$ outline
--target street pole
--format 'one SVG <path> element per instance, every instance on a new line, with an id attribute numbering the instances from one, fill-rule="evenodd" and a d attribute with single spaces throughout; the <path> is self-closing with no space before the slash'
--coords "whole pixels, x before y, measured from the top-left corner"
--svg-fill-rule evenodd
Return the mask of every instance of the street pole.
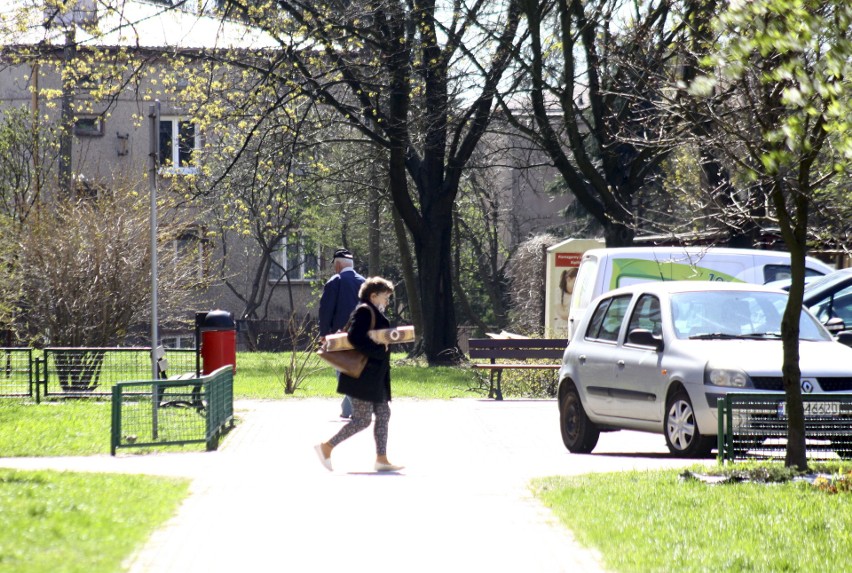
<path id="1" fill-rule="evenodd" d="M 150 130 L 149 135 L 149 171 L 148 175 L 150 194 L 150 249 L 151 271 L 151 345 L 152 379 L 156 381 L 158 377 L 156 351 L 158 344 L 158 276 L 157 269 L 158 265 L 157 258 L 157 182 L 159 163 L 159 140 L 160 102 L 149 105 Z"/>
<path id="2" fill-rule="evenodd" d="M 157 101 L 149 106 L 149 112 L 148 116 L 150 121 L 149 142 L 149 170 L 148 174 L 151 206 L 150 211 L 150 245 L 152 305 L 151 312 L 151 356 L 152 378 L 152 436 L 154 440 L 158 439 L 158 413 L 160 397 L 160 392 L 156 350 L 158 341 L 158 315 L 157 311 L 158 303 L 157 297 L 158 291 L 157 266 L 157 182 L 159 162 L 160 101 Z"/>

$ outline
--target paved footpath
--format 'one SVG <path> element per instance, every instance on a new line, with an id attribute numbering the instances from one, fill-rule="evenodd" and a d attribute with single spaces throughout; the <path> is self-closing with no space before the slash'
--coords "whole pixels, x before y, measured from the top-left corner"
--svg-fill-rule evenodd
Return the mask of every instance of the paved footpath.
<path id="1" fill-rule="evenodd" d="M 555 401 L 495 401 L 470 399 L 446 401 L 394 400 L 392 407 L 388 458 L 407 467 L 399 473 L 380 474 L 373 471 L 374 449 L 371 428 L 342 443 L 333 453 L 334 472 L 327 472 L 317 459 L 312 446 L 334 434 L 340 426 L 338 399 L 293 399 L 279 401 L 239 401 L 235 406 L 239 422 L 215 452 L 140 455 L 121 451 L 118 456 L 0 459 L 0 467 L 149 474 L 192 477 L 191 493 L 177 513 L 127 564 L 130 573 L 175 573 L 356 572 L 381 570 L 403 572 L 594 572 L 603 570 L 595 554 L 579 545 L 529 493 L 528 481 L 537 476 L 684 466 L 694 462 L 668 458 L 663 437 L 626 431 L 603 434 L 594 455 L 572 455 L 562 446 Z"/>

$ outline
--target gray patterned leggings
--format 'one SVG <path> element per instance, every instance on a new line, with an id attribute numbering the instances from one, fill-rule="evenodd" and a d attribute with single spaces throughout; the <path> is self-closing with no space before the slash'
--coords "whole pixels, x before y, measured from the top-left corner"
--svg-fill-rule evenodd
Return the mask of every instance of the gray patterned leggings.
<path id="1" fill-rule="evenodd" d="M 386 455 L 390 414 L 389 402 L 372 402 L 351 398 L 353 409 L 351 420 L 327 442 L 334 447 L 355 434 L 367 428 L 371 424 L 373 414 L 375 413 L 374 435 L 376 446 L 376 452 L 378 456 Z"/>

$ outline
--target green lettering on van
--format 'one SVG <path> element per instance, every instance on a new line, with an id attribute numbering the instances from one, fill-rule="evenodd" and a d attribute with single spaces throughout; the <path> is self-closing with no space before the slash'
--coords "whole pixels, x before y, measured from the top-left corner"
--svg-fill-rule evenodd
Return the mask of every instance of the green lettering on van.
<path id="1" fill-rule="evenodd" d="M 611 278 L 610 289 L 637 283 L 653 281 L 688 280 L 720 281 L 729 282 L 745 282 L 730 275 L 715 270 L 693 265 L 678 263 L 671 261 L 659 261 L 630 258 L 618 258 L 612 260 L 613 270 Z"/>

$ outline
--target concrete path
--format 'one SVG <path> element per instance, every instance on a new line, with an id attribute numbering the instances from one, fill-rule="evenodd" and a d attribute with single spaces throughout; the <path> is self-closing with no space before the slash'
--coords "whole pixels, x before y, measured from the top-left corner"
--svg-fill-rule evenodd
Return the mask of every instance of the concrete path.
<path id="1" fill-rule="evenodd" d="M 598 557 L 574 542 L 571 535 L 529 494 L 528 481 L 537 476 L 686 466 L 694 462 L 668 458 L 663 437 L 632 432 L 604 433 L 593 455 L 572 455 L 562 446 L 555 401 L 472 400 L 434 401 L 398 400 L 393 401 L 388 458 L 407 467 L 399 473 L 381 474 L 373 472 L 374 448 L 371 428 L 340 445 L 333 454 L 334 472 L 327 472 L 316 458 L 312 445 L 329 438 L 339 427 L 339 400 L 319 399 L 242 402 L 235 404 L 240 422 L 215 452 L 155 454 L 57 458 L 0 459 L 0 467 L 149 474 L 192 477 L 191 493 L 172 520 L 159 530 L 127 564 L 132 573 L 304 572 L 377 571 L 600 572 Z"/>

